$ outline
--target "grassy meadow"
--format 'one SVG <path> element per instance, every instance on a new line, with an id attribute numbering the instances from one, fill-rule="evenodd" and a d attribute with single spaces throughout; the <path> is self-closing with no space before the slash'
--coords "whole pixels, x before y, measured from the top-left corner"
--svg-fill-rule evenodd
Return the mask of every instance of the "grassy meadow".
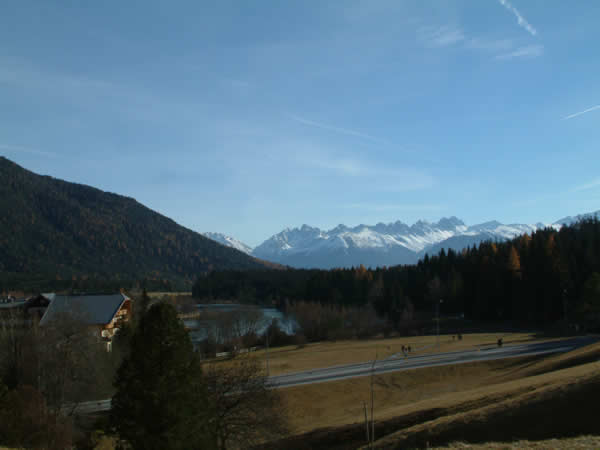
<path id="1" fill-rule="evenodd" d="M 484 443 L 491 441 L 511 442 L 519 439 L 547 439 L 562 436 L 568 437 L 600 431 L 596 425 L 596 403 L 600 393 L 600 342 L 566 354 L 535 357 L 530 357 L 411 370 L 376 376 L 374 391 L 376 448 L 423 448 L 468 440 L 472 443 Z M 288 388 L 281 391 L 291 422 L 293 436 L 276 444 L 276 448 L 301 449 L 335 449 L 358 448 L 366 444 L 364 422 L 363 402 L 370 403 L 370 381 L 368 376 L 340 381 Z"/>
<path id="2" fill-rule="evenodd" d="M 402 352 L 402 346 L 411 346 L 411 355 L 421 355 L 429 353 L 445 352 L 463 350 L 474 350 L 496 345 L 498 338 L 503 337 L 504 345 L 519 344 L 527 342 L 539 341 L 533 333 L 478 333 L 463 335 L 463 339 L 459 340 L 450 335 L 440 335 L 438 348 L 436 335 L 409 337 L 400 337 L 384 339 L 356 340 L 348 340 L 332 342 L 325 342 L 309 344 L 303 347 L 293 346 L 278 347 L 269 349 L 269 375 L 278 375 L 305 371 L 332 366 L 366 362 L 375 359 L 382 360 Z M 251 354 L 251 357 L 257 358 L 266 364 L 266 350 L 260 350 Z M 227 360 L 222 363 L 227 364 Z"/>

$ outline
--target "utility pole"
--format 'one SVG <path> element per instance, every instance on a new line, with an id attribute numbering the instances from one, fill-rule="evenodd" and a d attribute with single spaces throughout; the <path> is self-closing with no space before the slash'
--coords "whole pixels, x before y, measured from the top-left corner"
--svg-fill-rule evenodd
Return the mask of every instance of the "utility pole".
<path id="1" fill-rule="evenodd" d="M 266 335 L 266 369 L 267 379 L 269 376 L 269 352 L 268 354 L 269 348 L 269 328 L 267 328 Z"/>
<path id="2" fill-rule="evenodd" d="M 370 388 L 371 398 L 371 429 L 369 446 L 370 450 L 374 448 L 375 437 L 374 422 L 374 383 L 375 365 L 377 361 L 378 356 L 376 351 L 376 356 L 372 363 L 371 370 Z M 368 425 L 367 428 L 368 431 Z"/>
<path id="3" fill-rule="evenodd" d="M 371 441 L 370 437 L 369 422 L 368 418 L 367 407 L 366 402 L 363 401 L 364 412 L 366 431 L 366 436 L 369 447 L 370 448 Z"/>
<path id="4" fill-rule="evenodd" d="M 439 299 L 439 300 L 436 304 L 436 345 L 439 351 L 440 344 L 439 343 L 439 320 L 440 306 L 443 301 L 443 299 Z"/>

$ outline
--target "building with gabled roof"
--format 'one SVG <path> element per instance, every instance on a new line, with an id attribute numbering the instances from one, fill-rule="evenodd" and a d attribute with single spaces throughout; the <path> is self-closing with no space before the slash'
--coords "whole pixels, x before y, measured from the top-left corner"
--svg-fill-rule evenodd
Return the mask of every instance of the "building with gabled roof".
<path id="1" fill-rule="evenodd" d="M 88 326 L 108 344 L 106 349 L 110 351 L 112 339 L 123 323 L 130 320 L 132 308 L 132 300 L 123 293 L 110 295 L 43 295 L 51 301 L 40 321 L 40 326 L 45 326 L 67 315 L 80 321 Z"/>

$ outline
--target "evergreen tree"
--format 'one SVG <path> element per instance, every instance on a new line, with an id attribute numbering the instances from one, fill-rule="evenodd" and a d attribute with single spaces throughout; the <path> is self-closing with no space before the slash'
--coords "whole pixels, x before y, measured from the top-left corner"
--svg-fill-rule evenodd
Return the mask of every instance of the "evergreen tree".
<path id="1" fill-rule="evenodd" d="M 159 303 L 152 306 L 142 317 L 132 337 L 130 354 L 123 362 L 118 371 L 115 382 L 116 392 L 112 400 L 111 421 L 121 439 L 134 449 L 180 449 L 213 448 L 208 441 L 208 422 L 212 408 L 208 405 L 206 387 L 202 376 L 200 362 L 194 351 L 187 332 L 178 318 L 174 306 L 164 303 Z"/>
<path id="2" fill-rule="evenodd" d="M 587 280 L 583 287 L 583 296 L 581 310 L 583 312 L 586 319 L 595 318 L 600 314 L 600 274 L 595 272 Z"/>
<path id="3" fill-rule="evenodd" d="M 441 251 L 436 255 L 427 254 L 415 265 L 399 266 L 375 269 L 358 268 L 341 268 L 328 271 L 314 269 L 235 272 L 214 271 L 198 278 L 193 291 L 194 296 L 201 299 L 212 298 L 235 299 L 235 294 L 243 288 L 253 287 L 257 298 L 268 304 L 275 302 L 292 304 L 304 302 L 361 308 L 371 303 L 381 317 L 386 317 L 398 328 L 402 319 L 404 298 L 409 298 L 420 318 L 434 314 L 435 301 L 444 298 L 443 308 L 445 313 L 464 313 L 466 318 L 477 320 L 511 320 L 538 326 L 549 325 L 574 313 L 573 319 L 591 321 L 600 314 L 594 312 L 598 302 L 594 293 L 595 279 L 589 281 L 594 273 L 600 273 L 600 222 L 594 219 L 582 221 L 558 230 L 552 228 L 540 229 L 505 242 L 482 242 L 458 253 L 450 249 Z"/>

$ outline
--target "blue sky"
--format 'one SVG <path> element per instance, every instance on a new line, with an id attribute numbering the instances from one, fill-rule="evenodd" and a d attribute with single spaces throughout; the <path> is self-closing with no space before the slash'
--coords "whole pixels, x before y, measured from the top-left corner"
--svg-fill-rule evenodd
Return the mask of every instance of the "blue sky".
<path id="1" fill-rule="evenodd" d="M 565 216 L 600 209 L 600 2 L 551 0 L 390 1 L 220 1 L 216 2 L 116 1 L 97 2 L 4 0 L 0 17 L 0 153 L 31 170 L 129 196 L 197 231 L 221 231 L 254 246 L 285 227 L 307 224 L 324 228 L 347 224 L 426 220 L 455 215 L 470 224 L 496 219 L 505 222 L 550 222 Z"/>

